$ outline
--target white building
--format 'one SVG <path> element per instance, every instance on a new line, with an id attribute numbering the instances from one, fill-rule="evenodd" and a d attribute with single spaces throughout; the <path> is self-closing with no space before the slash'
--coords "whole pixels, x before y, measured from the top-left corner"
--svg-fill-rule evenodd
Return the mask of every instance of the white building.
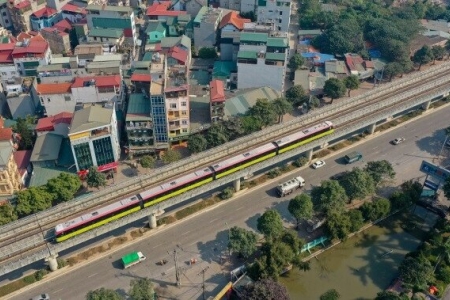
<path id="1" fill-rule="evenodd" d="M 99 171 L 105 171 L 117 168 L 117 162 L 120 156 L 120 148 L 117 124 L 116 112 L 114 108 L 105 108 L 99 105 L 94 105 L 75 112 L 70 126 L 69 137 L 73 155 L 77 171 L 84 171 L 93 166 L 97 167 Z"/>
<path id="2" fill-rule="evenodd" d="M 260 24 L 274 25 L 274 30 L 288 32 L 289 30 L 290 19 L 291 11 L 291 0 L 279 0 L 275 1 L 259 0 L 256 10 L 256 14 L 257 22 Z"/>
<path id="3" fill-rule="evenodd" d="M 72 112 L 75 110 L 76 102 L 72 95 L 71 89 L 72 83 L 62 82 L 58 83 L 47 83 L 37 84 L 36 90 L 38 94 L 41 105 L 45 108 L 44 114 L 48 116 L 54 116 L 60 113 L 65 112 Z"/>
<path id="4" fill-rule="evenodd" d="M 289 45 L 286 37 L 272 37 L 265 33 L 255 33 L 241 32 L 239 51 L 237 57 L 238 83 L 238 89 L 252 88 L 268 86 L 280 92 L 284 92 L 284 87 Z"/>

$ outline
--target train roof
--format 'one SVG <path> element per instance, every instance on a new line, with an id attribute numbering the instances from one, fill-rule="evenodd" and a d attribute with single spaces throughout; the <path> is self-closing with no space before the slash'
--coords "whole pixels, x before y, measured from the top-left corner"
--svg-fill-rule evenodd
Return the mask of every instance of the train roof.
<path id="1" fill-rule="evenodd" d="M 234 165 L 240 162 L 245 161 L 260 154 L 271 151 L 276 149 L 276 146 L 272 143 L 268 143 L 244 153 L 240 154 L 217 163 L 212 166 L 215 171 L 218 171 L 223 169 L 229 166 Z"/>
<path id="2" fill-rule="evenodd" d="M 83 215 L 58 225 L 55 228 L 56 233 L 70 229 L 79 225 L 87 222 L 101 217 L 110 213 L 111 212 L 116 211 L 125 207 L 130 206 L 139 202 L 138 196 L 132 196 L 113 203 L 109 205 L 102 207 L 96 210 Z"/>
<path id="3" fill-rule="evenodd" d="M 326 128 L 332 127 L 332 123 L 328 121 L 324 122 L 297 132 L 293 134 L 284 137 L 280 139 L 275 142 L 279 147 L 290 143 L 293 141 L 295 141 L 307 136 L 314 134 Z"/>
<path id="4" fill-rule="evenodd" d="M 149 189 L 145 191 L 140 193 L 140 195 L 144 200 L 159 194 L 168 190 L 173 189 L 182 185 L 186 183 L 191 182 L 206 176 L 212 175 L 212 170 L 208 167 L 204 168 L 175 179 L 169 182 L 164 183 L 160 185 Z"/>

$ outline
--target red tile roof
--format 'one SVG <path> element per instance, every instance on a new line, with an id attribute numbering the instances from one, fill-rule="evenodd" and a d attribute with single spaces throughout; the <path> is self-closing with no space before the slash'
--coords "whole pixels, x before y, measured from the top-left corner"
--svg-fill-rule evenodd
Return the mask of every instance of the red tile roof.
<path id="1" fill-rule="evenodd" d="M 179 47 L 175 46 L 170 49 L 168 55 L 170 57 L 172 57 L 180 62 L 184 63 L 185 64 L 187 62 L 188 58 L 188 52 L 184 50 Z"/>
<path id="2" fill-rule="evenodd" d="M 34 16 L 38 18 L 47 17 L 53 16 L 53 15 L 57 14 L 57 10 L 53 9 L 54 8 L 48 7 L 47 6 L 43 8 L 39 10 L 38 10 L 31 15 Z"/>
<path id="3" fill-rule="evenodd" d="M 13 57 L 18 57 L 24 54 L 43 54 L 47 51 L 48 47 L 48 43 L 46 41 L 42 41 L 30 40 L 28 46 L 18 46 L 14 49 L 12 53 Z"/>
<path id="4" fill-rule="evenodd" d="M 188 13 L 185 11 L 171 11 L 167 9 L 171 6 L 171 1 L 164 1 L 163 2 L 159 2 L 159 3 L 155 2 L 150 6 L 147 9 L 146 15 L 149 16 L 173 16 L 184 15 Z"/>
<path id="5" fill-rule="evenodd" d="M 125 37 L 133 37 L 133 32 L 131 28 L 125 28 L 123 32 Z"/>
<path id="6" fill-rule="evenodd" d="M 149 74 L 140 74 L 134 73 L 136 74 L 132 74 L 131 79 L 131 81 L 148 82 L 151 82 L 151 75 Z"/>
<path id="7" fill-rule="evenodd" d="M 12 128 L 0 128 L 0 141 L 8 141 L 12 139 L 12 137 L 13 133 Z"/>
<path id="8" fill-rule="evenodd" d="M 64 19 L 56 23 L 53 27 L 57 28 L 62 31 L 70 31 L 72 29 L 72 25 L 71 24 L 67 19 Z"/>
<path id="9" fill-rule="evenodd" d="M 62 11 L 66 11 L 81 14 L 86 15 L 87 13 L 86 9 L 69 3 L 66 3 L 61 9 Z"/>
<path id="10" fill-rule="evenodd" d="M 210 102 L 222 102 L 226 100 L 225 97 L 224 85 L 223 81 L 219 80 L 212 80 L 210 83 Z"/>
<path id="11" fill-rule="evenodd" d="M 12 51 L 15 47 L 15 43 L 9 43 L 5 44 L 0 44 L 0 51 Z"/>
<path id="12" fill-rule="evenodd" d="M 0 54 L 0 63 L 13 63 L 12 52 L 12 50 L 8 50 L 10 51 L 1 51 Z"/>
<path id="13" fill-rule="evenodd" d="M 46 27 L 41 29 L 41 33 L 43 31 L 50 33 L 55 33 L 61 36 L 68 36 L 69 34 L 64 31 L 59 29 L 55 26 L 53 27 Z"/>
<path id="14" fill-rule="evenodd" d="M 36 89 L 38 93 L 38 94 L 43 95 L 56 94 L 60 94 L 71 93 L 71 83 L 44 83 L 42 84 L 37 84 L 37 88 Z"/>
<path id="15" fill-rule="evenodd" d="M 68 112 L 62 112 L 58 114 L 57 115 L 39 119 L 35 129 L 38 131 L 53 131 L 54 129 L 54 125 L 58 124 L 63 123 L 70 125 L 71 121 L 73 117 L 73 114 Z"/>
<path id="16" fill-rule="evenodd" d="M 237 28 L 237 29 L 242 30 L 244 29 L 244 24 L 247 23 L 251 22 L 251 20 L 249 19 L 242 18 L 237 12 L 233 11 L 223 17 L 219 25 L 220 30 L 221 29 L 227 25 L 230 24 Z"/>
<path id="17" fill-rule="evenodd" d="M 33 36 L 29 34 L 24 32 L 20 32 L 17 37 L 17 41 L 19 42 L 23 42 L 24 40 L 25 39 L 29 39 Z"/>
<path id="18" fill-rule="evenodd" d="M 23 1 L 17 4 L 15 4 L 15 8 L 18 9 L 22 9 L 28 6 L 31 6 L 31 2 L 27 0 L 26 0 L 24 1 Z"/>
<path id="19" fill-rule="evenodd" d="M 32 150 L 19 150 L 21 151 L 16 151 L 13 153 L 13 157 L 16 163 L 20 173 L 22 175 L 27 171 L 27 167 L 28 167 L 30 163 L 30 159 L 32 154 Z"/>
<path id="20" fill-rule="evenodd" d="M 74 83 L 72 84 L 72 88 L 79 88 L 84 86 L 84 82 L 87 82 L 91 80 L 95 80 L 95 86 L 98 87 L 110 87 L 114 86 L 119 87 L 121 83 L 121 79 L 120 75 L 110 75 L 108 76 L 95 76 L 80 77 L 76 77 Z"/>

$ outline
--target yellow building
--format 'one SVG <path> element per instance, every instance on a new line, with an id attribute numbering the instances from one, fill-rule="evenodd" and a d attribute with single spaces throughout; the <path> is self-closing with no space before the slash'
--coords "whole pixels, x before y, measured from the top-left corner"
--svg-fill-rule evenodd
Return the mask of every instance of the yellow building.
<path id="1" fill-rule="evenodd" d="M 11 141 L 1 141 L 0 144 L 0 195 L 11 195 L 15 192 L 21 189 L 22 185 L 22 181 L 18 167 L 14 159 L 13 153 L 14 149 L 10 142 Z"/>

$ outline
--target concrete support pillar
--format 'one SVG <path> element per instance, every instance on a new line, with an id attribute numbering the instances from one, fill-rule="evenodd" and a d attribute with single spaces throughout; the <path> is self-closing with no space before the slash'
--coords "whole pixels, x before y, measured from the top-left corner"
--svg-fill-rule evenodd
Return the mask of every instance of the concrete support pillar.
<path id="1" fill-rule="evenodd" d="M 376 128 L 376 124 L 374 124 L 376 123 L 369 125 L 368 129 L 368 133 L 370 134 L 374 134 Z"/>
<path id="2" fill-rule="evenodd" d="M 325 142 L 327 143 L 325 143 L 321 145 L 321 149 L 326 149 L 329 145 L 329 143 Z"/>
<path id="3" fill-rule="evenodd" d="M 58 268 L 58 264 L 57 260 L 58 254 L 53 254 L 51 255 L 44 260 L 47 262 L 48 262 L 49 267 L 51 271 L 56 271 Z"/>
<path id="4" fill-rule="evenodd" d="M 234 183 L 234 187 L 235 191 L 236 192 L 240 191 L 241 181 L 240 183 L 240 178 L 236 179 L 233 183 Z"/>
<path id="5" fill-rule="evenodd" d="M 149 226 L 152 230 L 153 229 L 157 228 L 157 224 L 156 215 L 152 213 L 148 218 L 149 218 Z"/>
<path id="6" fill-rule="evenodd" d="M 308 160 L 309 161 L 313 160 L 312 159 L 313 154 L 313 150 L 311 149 L 312 150 L 308 150 L 305 154 L 305 156 Z"/>
<path id="7" fill-rule="evenodd" d="M 423 110 L 426 110 L 424 111 L 428 110 L 431 104 L 431 100 L 429 101 L 428 101 L 422 105 Z"/>

